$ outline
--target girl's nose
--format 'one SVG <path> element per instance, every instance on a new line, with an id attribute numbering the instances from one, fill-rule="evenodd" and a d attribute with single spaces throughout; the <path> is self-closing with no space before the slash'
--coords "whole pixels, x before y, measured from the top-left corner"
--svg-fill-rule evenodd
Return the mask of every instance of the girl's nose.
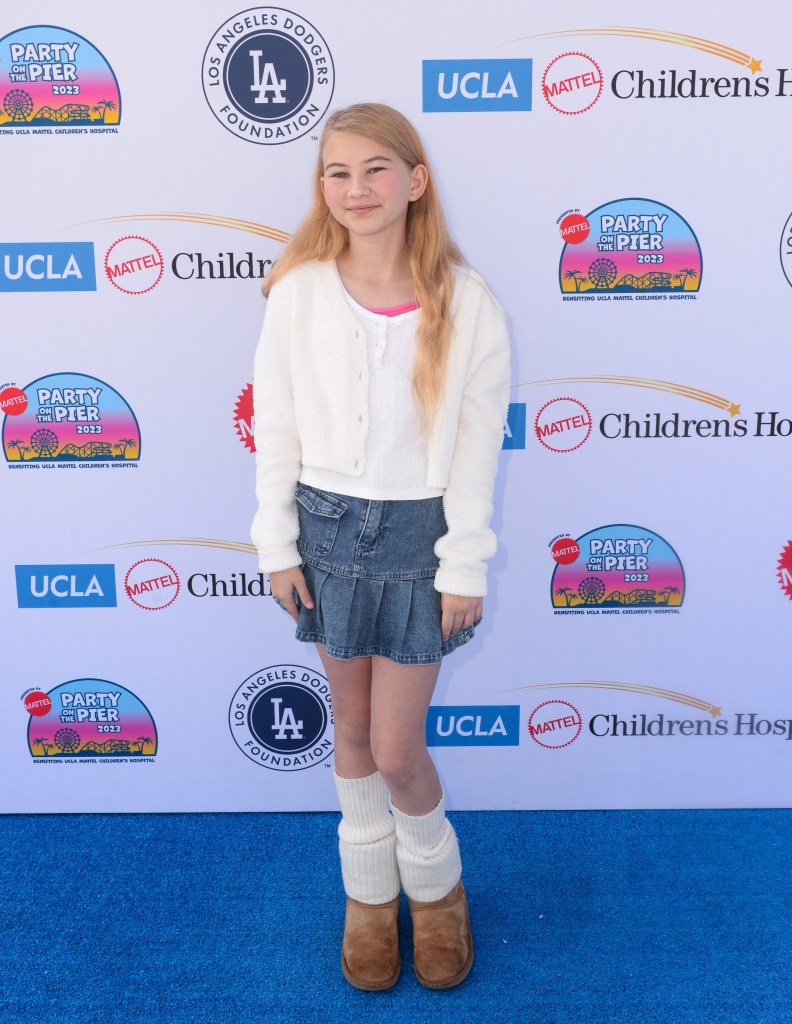
<path id="1" fill-rule="evenodd" d="M 352 197 L 359 197 L 367 194 L 369 190 L 368 184 L 364 178 L 350 178 L 349 189 L 349 195 Z"/>

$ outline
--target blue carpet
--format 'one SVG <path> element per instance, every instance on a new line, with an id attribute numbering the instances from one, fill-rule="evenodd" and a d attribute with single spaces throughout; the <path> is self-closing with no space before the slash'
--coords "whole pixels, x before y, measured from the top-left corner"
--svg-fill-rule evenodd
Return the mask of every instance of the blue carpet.
<path id="1" fill-rule="evenodd" d="M 792 1018 L 792 811 L 749 811 L 458 813 L 451 816 L 461 840 L 477 957 L 467 982 L 453 991 L 435 993 L 420 988 L 412 973 L 407 910 L 402 907 L 403 973 L 397 987 L 386 993 L 361 993 L 347 986 L 338 966 L 344 906 L 335 849 L 335 814 L 80 815 L 0 817 L 3 856 L 0 865 L 0 1021 L 30 1024 L 104 1024 L 124 1020 L 201 1024 L 288 1022 L 315 1024 L 514 1021 L 529 1024 L 788 1024 Z"/>

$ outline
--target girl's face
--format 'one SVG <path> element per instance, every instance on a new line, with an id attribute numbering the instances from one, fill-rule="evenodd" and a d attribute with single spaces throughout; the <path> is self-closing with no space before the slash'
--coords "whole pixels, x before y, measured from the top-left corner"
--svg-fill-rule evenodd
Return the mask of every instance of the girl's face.
<path id="1" fill-rule="evenodd" d="M 333 217 L 354 236 L 405 235 L 406 216 L 409 203 L 419 198 L 424 192 L 428 179 L 427 168 L 421 164 L 411 168 L 392 150 L 364 136 L 348 132 L 332 132 L 326 141 L 322 154 L 323 174 L 320 180 L 324 198 Z"/>

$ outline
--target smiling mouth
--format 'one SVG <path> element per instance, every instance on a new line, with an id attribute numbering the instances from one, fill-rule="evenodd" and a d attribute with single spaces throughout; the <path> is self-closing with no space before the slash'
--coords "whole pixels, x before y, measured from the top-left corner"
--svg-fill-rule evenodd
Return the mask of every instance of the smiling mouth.
<path id="1" fill-rule="evenodd" d="M 347 208 L 348 212 L 357 213 L 364 213 L 368 212 L 377 208 L 377 205 L 363 205 Z"/>

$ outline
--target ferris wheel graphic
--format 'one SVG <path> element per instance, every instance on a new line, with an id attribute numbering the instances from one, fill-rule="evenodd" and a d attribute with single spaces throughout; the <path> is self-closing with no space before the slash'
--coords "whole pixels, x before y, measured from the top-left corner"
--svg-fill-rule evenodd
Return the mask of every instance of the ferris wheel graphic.
<path id="1" fill-rule="evenodd" d="M 605 595 L 606 588 L 605 584 L 600 578 L 592 576 L 583 579 L 578 586 L 578 592 L 582 600 L 583 604 L 590 605 L 600 603 Z"/>
<path id="2" fill-rule="evenodd" d="M 615 280 L 617 273 L 617 266 L 612 260 L 602 257 L 593 261 L 588 270 L 589 279 L 593 284 L 595 288 L 604 289 L 609 288 Z"/>
<path id="3" fill-rule="evenodd" d="M 56 454 L 58 445 L 58 437 L 53 431 L 45 428 L 41 428 L 33 433 L 31 437 L 31 446 L 37 455 L 41 458 L 51 458 Z"/>
<path id="4" fill-rule="evenodd" d="M 31 96 L 23 90 L 19 89 L 15 89 L 10 91 L 5 95 L 3 103 L 3 109 L 12 122 L 26 122 L 32 113 L 34 104 Z"/>
<path id="5" fill-rule="evenodd" d="M 59 747 L 64 754 L 72 754 L 78 751 L 80 740 L 80 735 L 76 730 L 69 728 L 61 728 L 54 735 L 54 744 Z"/>

